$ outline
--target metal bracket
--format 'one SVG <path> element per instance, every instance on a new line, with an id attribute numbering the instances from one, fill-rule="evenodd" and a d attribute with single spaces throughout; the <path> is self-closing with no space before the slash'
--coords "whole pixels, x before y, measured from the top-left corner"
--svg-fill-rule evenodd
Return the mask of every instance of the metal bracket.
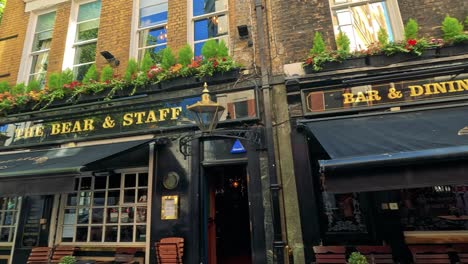
<path id="1" fill-rule="evenodd" d="M 185 158 L 192 155 L 191 150 L 191 142 L 196 139 L 200 139 L 215 138 L 228 138 L 244 140 L 248 142 L 254 146 L 258 149 L 263 147 L 264 138 L 263 133 L 264 128 L 260 127 L 255 127 L 248 129 L 218 129 L 214 131 L 207 133 L 199 132 L 183 136 L 179 140 L 179 151 L 183 154 Z"/>

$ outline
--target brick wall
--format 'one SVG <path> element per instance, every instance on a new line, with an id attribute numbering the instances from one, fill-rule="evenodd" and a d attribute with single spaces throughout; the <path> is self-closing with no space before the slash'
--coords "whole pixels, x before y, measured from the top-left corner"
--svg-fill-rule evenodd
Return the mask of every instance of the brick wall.
<path id="1" fill-rule="evenodd" d="M 62 66 L 64 54 L 66 39 L 68 28 L 68 22 L 70 18 L 70 10 L 71 6 L 70 2 L 66 2 L 61 4 L 57 5 L 56 13 L 56 17 L 49 54 L 48 69 L 48 73 L 55 72 L 59 72 L 62 70 Z"/>
<path id="2" fill-rule="evenodd" d="M 421 36 L 430 37 L 442 37 L 441 24 L 444 18 L 447 14 L 458 19 L 463 22 L 468 14 L 468 1 L 464 0 L 447 0 L 443 1 L 439 0 L 398 0 L 403 22 L 404 24 L 411 18 L 415 19 L 420 26 L 420 32 Z"/>
<path id="3" fill-rule="evenodd" d="M 188 14 L 187 1 L 168 1 L 168 13 L 167 32 L 168 36 L 167 41 L 167 45 L 176 53 L 179 48 L 180 48 L 188 42 L 187 35 L 188 34 L 187 27 L 187 18 Z"/>
<path id="4" fill-rule="evenodd" d="M 28 14 L 24 13 L 24 9 L 25 5 L 23 0 L 8 0 L 4 12 L 3 18 L 0 27 L 0 39 L 17 35 L 17 37 L 11 38 L 0 42 L 0 75 L 11 74 L 6 77 L 0 78 L 0 81 L 8 81 L 11 85 L 15 84 L 18 76 L 18 72 L 23 48 L 26 30 L 28 24 L 29 16 Z"/>

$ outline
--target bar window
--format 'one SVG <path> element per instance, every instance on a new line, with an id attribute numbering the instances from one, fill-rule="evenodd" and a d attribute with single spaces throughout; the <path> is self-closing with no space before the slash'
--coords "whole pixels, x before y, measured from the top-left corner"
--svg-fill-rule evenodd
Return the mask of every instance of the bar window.
<path id="1" fill-rule="evenodd" d="M 61 238 L 61 242 L 73 242 L 80 243 L 105 242 L 109 243 L 122 242 L 144 242 L 146 239 L 146 234 L 141 232 L 146 230 L 147 201 L 148 187 L 148 172 L 133 172 L 129 173 L 114 174 L 107 176 L 88 176 L 78 177 L 75 185 L 76 192 L 67 194 L 65 201 L 67 201 L 63 208 L 61 226 L 62 231 Z"/>
<path id="2" fill-rule="evenodd" d="M 13 243 L 14 236 L 17 225 L 17 220 L 19 212 L 19 204 L 22 198 L 16 197 L 0 197 L 0 244 L 9 244 Z"/>
<path id="3" fill-rule="evenodd" d="M 203 44 L 209 39 L 223 40 L 228 46 L 228 29 L 229 25 L 228 20 L 228 0 L 193 0 L 192 5 L 193 9 L 192 12 L 193 36 L 194 52 L 195 56 L 200 56 Z"/>

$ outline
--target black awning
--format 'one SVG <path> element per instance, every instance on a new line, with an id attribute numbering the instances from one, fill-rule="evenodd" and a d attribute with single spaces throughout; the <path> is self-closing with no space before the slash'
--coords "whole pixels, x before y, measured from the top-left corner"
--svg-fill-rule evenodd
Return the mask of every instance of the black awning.
<path id="1" fill-rule="evenodd" d="M 468 168 L 468 105 L 412 111 L 403 111 L 369 115 L 358 115 L 336 118 L 332 118 L 301 122 L 318 141 L 329 156 L 329 160 L 319 160 L 320 167 L 325 176 L 335 176 L 345 179 L 350 179 L 345 175 L 358 174 L 375 175 L 372 171 L 376 171 L 382 168 L 399 167 L 391 170 L 397 176 L 400 169 L 404 174 L 408 174 L 407 167 L 402 170 L 404 166 L 421 167 L 420 165 L 437 163 L 439 167 L 444 167 L 447 162 L 458 161 Z M 411 170 L 411 181 L 404 181 L 410 184 L 419 185 L 422 184 L 415 179 L 415 170 Z M 459 181 L 460 173 L 451 174 L 443 177 L 457 177 Z M 442 177 L 440 181 L 429 180 L 425 182 L 443 182 Z M 383 170 L 380 174 L 387 174 Z M 460 169 L 456 171 L 468 171 Z M 468 178 L 466 173 L 464 178 Z"/>
<path id="2" fill-rule="evenodd" d="M 77 175 L 86 169 L 86 165 L 118 154 L 125 151 L 144 145 L 150 141 L 146 140 L 140 140 L 134 141 L 78 147 L 53 149 L 37 151 L 26 151 L 24 152 L 0 155 L 0 196 L 5 195 L 12 195 L 57 193 L 71 191 L 73 187 L 73 181 L 67 177 Z"/>

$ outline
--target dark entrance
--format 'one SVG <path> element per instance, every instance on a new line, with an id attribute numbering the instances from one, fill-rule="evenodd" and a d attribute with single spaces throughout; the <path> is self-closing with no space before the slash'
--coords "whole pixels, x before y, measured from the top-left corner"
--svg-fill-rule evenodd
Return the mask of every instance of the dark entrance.
<path id="1" fill-rule="evenodd" d="M 12 263 L 26 263 L 28 257 L 33 247 L 47 247 L 48 243 L 52 208 L 53 204 L 53 195 L 48 195 L 46 196 L 27 196 L 23 198 L 23 203 L 19 222 L 18 231 L 15 243 L 15 249 Z"/>
<path id="2" fill-rule="evenodd" d="M 235 264 L 240 263 L 247 264 L 252 263 L 250 222 L 249 213 L 249 205 L 247 185 L 247 174 L 245 165 L 226 165 L 207 168 L 208 189 L 207 210 L 208 219 L 207 224 L 208 250 L 208 264 Z"/>

